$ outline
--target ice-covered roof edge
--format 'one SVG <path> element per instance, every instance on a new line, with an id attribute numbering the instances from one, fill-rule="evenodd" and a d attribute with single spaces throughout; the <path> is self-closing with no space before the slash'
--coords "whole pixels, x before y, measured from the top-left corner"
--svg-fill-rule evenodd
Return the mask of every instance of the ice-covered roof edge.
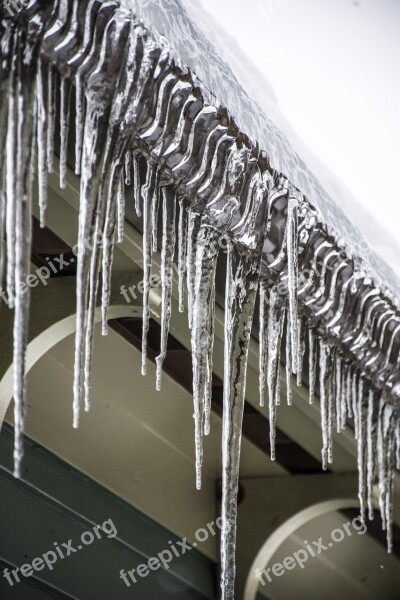
<path id="1" fill-rule="evenodd" d="M 123 0 L 124 4 L 134 10 L 136 16 L 144 20 L 146 26 L 166 36 L 174 55 L 180 59 L 202 83 L 203 91 L 209 93 L 208 100 L 216 106 L 226 107 L 240 129 L 252 142 L 266 152 L 272 168 L 286 176 L 308 199 L 319 212 L 333 238 L 340 239 L 348 255 L 358 257 L 363 268 L 381 288 L 388 287 L 388 293 L 393 292 L 396 298 L 400 297 L 400 281 L 393 267 L 393 255 L 396 251 L 395 245 L 382 248 L 382 239 L 372 234 L 369 215 L 339 180 L 300 142 L 279 110 L 268 82 L 263 78 L 259 87 L 254 84 L 254 79 L 260 79 L 260 75 L 247 63 L 239 68 L 240 55 L 233 57 L 225 38 L 208 14 L 194 0 L 148 0 L 144 2 L 135 0 Z"/>

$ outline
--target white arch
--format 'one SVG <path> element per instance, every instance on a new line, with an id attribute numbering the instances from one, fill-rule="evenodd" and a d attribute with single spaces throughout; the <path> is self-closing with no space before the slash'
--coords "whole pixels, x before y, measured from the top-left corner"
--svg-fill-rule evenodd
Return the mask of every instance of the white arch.
<path id="1" fill-rule="evenodd" d="M 74 313 L 58 321 L 43 331 L 30 342 L 27 347 L 26 362 L 26 374 L 28 374 L 35 364 L 53 347 L 59 342 L 76 331 L 76 314 Z M 5 416 L 13 396 L 13 364 L 11 364 L 0 381 L 0 429 L 1 429 Z M 113 319 L 136 316 L 141 316 L 142 310 L 136 307 L 125 305 L 110 305 L 108 311 L 108 320 Z M 101 309 L 99 306 L 95 311 L 94 322 L 97 323 L 101 321 L 102 317 Z"/>
<path id="2" fill-rule="evenodd" d="M 256 576 L 256 569 L 264 570 L 278 549 L 285 540 L 302 526 L 314 519 L 327 513 L 348 508 L 359 508 L 359 502 L 353 498 L 342 498 L 340 499 L 334 499 L 314 504 L 300 511 L 286 521 L 271 534 L 260 549 L 251 566 L 246 582 L 244 594 L 244 600 L 255 600 L 259 586 L 259 581 Z"/>

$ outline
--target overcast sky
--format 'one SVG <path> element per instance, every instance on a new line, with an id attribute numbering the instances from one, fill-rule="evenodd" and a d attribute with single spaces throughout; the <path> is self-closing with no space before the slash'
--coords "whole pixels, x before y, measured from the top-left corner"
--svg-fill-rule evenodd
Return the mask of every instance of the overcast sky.
<path id="1" fill-rule="evenodd" d="M 396 181 L 400 160 L 400 0 L 201 0 L 204 7 L 227 33 L 236 39 L 242 49 L 264 74 L 274 88 L 281 110 L 303 141 L 347 186 L 361 203 L 400 241 L 400 190 Z"/>

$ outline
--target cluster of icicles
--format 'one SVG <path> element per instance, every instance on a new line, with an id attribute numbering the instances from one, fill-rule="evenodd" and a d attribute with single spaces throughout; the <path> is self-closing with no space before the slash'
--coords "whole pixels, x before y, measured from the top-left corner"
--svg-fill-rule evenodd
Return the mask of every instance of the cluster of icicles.
<path id="1" fill-rule="evenodd" d="M 20 473 L 25 405 L 24 373 L 28 330 L 29 295 L 22 293 L 20 283 L 26 280 L 30 267 L 31 204 L 33 179 L 37 171 L 41 224 L 45 224 L 47 173 L 53 171 L 56 106 L 59 97 L 60 185 L 65 186 L 70 121 L 75 108 L 75 173 L 81 176 L 77 280 L 77 316 L 74 389 L 74 426 L 78 428 L 81 405 L 90 410 L 90 382 L 95 307 L 100 293 L 103 318 L 102 331 L 106 334 L 114 243 L 123 241 L 126 186 L 133 185 L 136 213 L 143 218 L 143 332 L 142 373 L 146 373 L 147 337 L 150 316 L 149 297 L 153 253 L 157 251 L 158 213 L 162 223 L 161 263 L 162 285 L 161 337 L 156 386 L 160 390 L 163 360 L 166 356 L 173 284 L 174 262 L 177 253 L 180 311 L 184 311 L 186 291 L 192 346 L 197 488 L 201 486 L 203 436 L 209 434 L 212 384 L 216 267 L 222 234 L 228 238 L 225 312 L 222 534 L 221 538 L 222 600 L 234 598 L 237 490 L 248 350 L 257 296 L 259 300 L 260 404 L 268 395 L 271 459 L 275 459 L 275 413 L 280 402 L 281 346 L 285 348 L 287 403 L 292 404 L 292 375 L 302 384 L 304 359 L 308 354 L 310 403 L 313 403 L 319 377 L 324 470 L 332 460 L 332 433 L 344 429 L 349 418 L 353 420 L 358 447 L 360 514 L 373 516 L 373 484 L 378 477 L 380 508 L 390 550 L 394 469 L 400 466 L 399 414 L 384 392 L 378 391 L 341 351 L 336 339 L 321 335 L 316 323 L 299 300 L 304 289 L 299 288 L 299 257 L 316 223 L 300 194 L 269 169 L 267 160 L 259 151 L 257 157 L 236 132 L 228 118 L 211 106 L 204 105 L 188 74 L 178 70 L 163 39 L 152 35 L 117 3 L 91 0 L 87 3 L 60 1 L 44 10 L 43 3 L 30 2 L 27 26 L 4 20 L 1 32 L 0 111 L 0 167 L 1 229 L 7 246 L 1 250 L 1 282 L 5 265 L 7 293 L 15 309 L 14 332 L 15 475 Z M 283 241 L 269 274 L 261 277 L 264 245 L 274 226 L 274 201 L 286 198 Z M 274 265 L 282 263 L 279 282 L 286 281 L 285 294 L 272 276 Z M 89 249 L 85 241 L 101 236 L 103 244 Z M 206 125 L 212 132 L 203 141 Z"/>

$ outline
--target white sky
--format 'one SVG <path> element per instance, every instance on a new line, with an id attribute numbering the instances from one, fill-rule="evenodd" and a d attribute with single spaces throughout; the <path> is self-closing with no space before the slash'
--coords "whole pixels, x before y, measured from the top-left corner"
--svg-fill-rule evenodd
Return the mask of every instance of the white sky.
<path id="1" fill-rule="evenodd" d="M 400 189 L 396 182 L 400 159 L 400 0 L 200 0 L 204 7 L 237 43 L 269 80 L 276 94 L 282 112 L 304 142 L 347 186 L 358 200 L 400 241 Z"/>

